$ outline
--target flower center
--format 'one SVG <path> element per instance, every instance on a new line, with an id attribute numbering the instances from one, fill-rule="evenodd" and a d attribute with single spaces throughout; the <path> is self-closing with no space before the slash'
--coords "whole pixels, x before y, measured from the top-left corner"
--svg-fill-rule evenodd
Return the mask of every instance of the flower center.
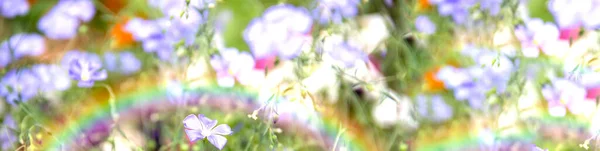
<path id="1" fill-rule="evenodd" d="M 207 137 L 211 134 L 210 130 L 201 130 L 201 135 L 205 137 Z"/>
<path id="2" fill-rule="evenodd" d="M 81 68 L 81 72 L 80 77 L 82 81 L 89 81 L 91 78 L 90 71 L 89 73 L 88 66 L 90 66 L 86 63 L 82 63 L 81 66 L 82 70 Z"/>

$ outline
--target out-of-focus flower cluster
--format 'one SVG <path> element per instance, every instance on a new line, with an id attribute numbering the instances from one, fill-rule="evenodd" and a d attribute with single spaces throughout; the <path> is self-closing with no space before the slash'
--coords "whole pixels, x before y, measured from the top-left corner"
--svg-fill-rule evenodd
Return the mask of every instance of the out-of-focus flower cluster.
<path id="1" fill-rule="evenodd" d="M 382 137 L 378 141 L 358 140 L 365 150 L 421 149 L 426 150 L 468 150 L 475 145 L 481 150 L 502 150 L 515 134 L 519 138 L 534 134 L 535 142 L 523 138 L 527 150 L 539 150 L 543 147 L 554 147 L 552 142 L 580 142 L 579 136 L 570 141 L 536 133 L 548 128 L 535 122 L 560 121 L 584 123 L 575 128 L 556 124 L 562 131 L 554 133 L 570 133 L 572 129 L 588 128 L 584 135 L 589 135 L 599 130 L 597 102 L 600 92 L 598 29 L 600 10 L 600 2 L 593 0 L 544 0 L 544 7 L 534 8 L 538 1 L 466 0 L 418 0 L 415 4 L 402 1 L 319 0 L 304 3 L 263 4 L 259 1 L 241 3 L 207 0 L 147 0 L 141 5 L 131 3 L 121 6 L 110 0 L 59 0 L 49 4 L 28 0 L 1 0 L 0 4 L 1 24 L 16 28 L 0 44 L 0 97 L 8 104 L 0 135 L 3 150 L 14 149 L 14 144 L 31 145 L 36 139 L 22 140 L 16 136 L 32 133 L 18 125 L 37 117 L 28 112 L 31 105 L 60 114 L 62 106 L 89 96 L 82 104 L 108 96 L 105 108 L 114 122 L 133 122 L 120 119 L 116 110 L 130 102 L 115 102 L 125 91 L 113 91 L 111 86 L 140 88 L 146 83 L 163 86 L 168 104 L 143 108 L 141 125 L 151 123 L 157 126 L 142 130 L 137 138 L 152 138 L 155 142 L 136 146 L 165 147 L 178 146 L 182 150 L 203 150 L 213 146 L 218 149 L 243 150 L 262 145 L 258 150 L 285 150 L 293 142 L 313 143 L 284 136 L 280 128 L 301 127 L 310 132 L 323 130 L 325 126 L 340 125 L 339 129 L 306 134 L 313 138 L 334 131 L 335 145 L 318 146 L 329 150 L 331 146 L 346 150 L 353 141 L 346 140 L 346 133 L 363 137 Z M 465 135 L 476 139 L 465 146 L 447 145 L 455 139 L 467 140 L 448 131 L 465 131 Z M 113 129 L 121 131 L 120 127 L 102 123 L 98 131 L 112 135 L 107 141 L 119 140 Z M 239 99 L 227 104 L 227 95 L 244 95 L 240 92 L 256 92 L 249 100 Z M 19 23 L 35 20 L 35 29 L 19 28 Z M 208 106 L 212 90 L 220 97 L 215 106 Z M 105 88 L 110 95 L 90 93 L 95 87 Z M 61 100 L 58 107 L 45 104 L 50 98 Z M 98 146 L 105 138 L 99 137 L 89 145 Z M 206 138 L 211 145 L 193 145 Z M 242 113 L 212 113 L 218 109 Z M 177 114 L 164 113 L 173 105 Z M 107 38 L 119 46 L 105 46 Z M 194 88 L 209 88 L 198 98 L 199 91 Z M 43 122 L 31 126 L 46 129 Z M 47 11 L 31 10 L 46 5 Z M 47 117 L 62 122 L 66 117 Z M 245 10 L 227 10 L 242 5 Z M 80 136 L 90 142 L 91 136 Z M 93 127 L 84 134 L 95 132 Z M 456 128 L 457 123 L 466 126 Z"/>

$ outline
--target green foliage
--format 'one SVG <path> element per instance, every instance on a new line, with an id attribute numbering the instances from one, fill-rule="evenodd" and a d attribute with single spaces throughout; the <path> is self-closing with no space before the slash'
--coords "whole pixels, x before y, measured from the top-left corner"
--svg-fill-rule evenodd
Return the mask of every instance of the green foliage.
<path id="1" fill-rule="evenodd" d="M 535 18 L 539 18 L 547 22 L 554 22 L 554 19 L 551 13 L 549 12 L 548 7 L 548 0 L 529 0 L 528 7 L 530 17 Z"/>

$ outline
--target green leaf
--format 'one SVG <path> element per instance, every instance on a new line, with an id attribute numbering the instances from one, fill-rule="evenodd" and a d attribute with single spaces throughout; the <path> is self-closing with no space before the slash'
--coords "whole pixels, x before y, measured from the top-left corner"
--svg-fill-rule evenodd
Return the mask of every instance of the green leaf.
<path id="1" fill-rule="evenodd" d="M 530 0 L 528 4 L 528 8 L 530 16 L 530 17 L 535 18 L 539 18 L 547 22 L 554 22 L 554 19 L 552 15 L 548 9 L 548 0 Z"/>

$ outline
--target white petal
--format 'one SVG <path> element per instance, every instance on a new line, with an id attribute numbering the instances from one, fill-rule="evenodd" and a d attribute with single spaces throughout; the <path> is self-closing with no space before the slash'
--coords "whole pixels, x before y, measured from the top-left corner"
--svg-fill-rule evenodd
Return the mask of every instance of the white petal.
<path id="1" fill-rule="evenodd" d="M 212 130 L 212 134 L 225 135 L 230 135 L 232 132 L 231 128 L 227 125 L 225 124 L 221 124 L 219 125 Z"/>
<path id="2" fill-rule="evenodd" d="M 217 122 L 217 120 L 212 120 L 206 117 L 202 114 L 200 114 L 199 113 L 198 118 L 200 121 L 205 127 L 204 131 L 205 130 L 210 130 L 216 126 Z"/>
<path id="3" fill-rule="evenodd" d="M 196 115 L 192 114 L 190 115 L 189 115 L 183 120 L 184 126 L 186 129 L 190 129 L 201 130 L 199 129 L 203 128 L 203 124 L 200 121 Z"/>
<path id="4" fill-rule="evenodd" d="M 187 136 L 188 136 L 190 142 L 194 142 L 198 140 L 204 139 L 206 137 L 202 135 L 201 131 L 197 130 L 192 130 L 186 129 L 185 131 Z"/>
<path id="5" fill-rule="evenodd" d="M 217 80 L 219 86 L 224 87 L 233 87 L 235 84 L 235 79 L 233 77 L 229 76 L 225 76 L 223 77 L 219 77 Z"/>
<path id="6" fill-rule="evenodd" d="M 209 142 L 219 149 L 219 150 L 223 150 L 222 149 L 225 145 L 227 143 L 227 139 L 225 137 L 218 135 L 212 135 L 208 136 L 208 138 Z"/>
<path id="7" fill-rule="evenodd" d="M 550 107 L 548 111 L 551 116 L 558 117 L 562 117 L 566 115 L 566 108 L 562 106 L 556 106 L 554 107 Z"/>

